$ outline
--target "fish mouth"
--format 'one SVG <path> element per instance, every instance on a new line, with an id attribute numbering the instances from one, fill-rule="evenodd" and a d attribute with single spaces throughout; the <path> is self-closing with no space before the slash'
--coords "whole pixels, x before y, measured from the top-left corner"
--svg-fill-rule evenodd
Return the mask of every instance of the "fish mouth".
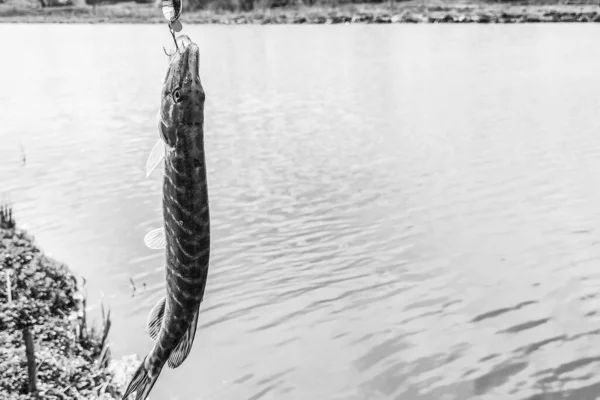
<path id="1" fill-rule="evenodd" d="M 179 74 L 183 80 L 189 80 L 194 83 L 198 78 L 199 74 L 199 47 L 184 34 L 177 38 L 179 59 L 177 63 L 179 67 Z"/>
<path id="2" fill-rule="evenodd" d="M 178 51 L 171 56 L 169 69 L 166 77 L 163 106 L 162 112 L 166 121 L 168 114 L 174 120 L 186 125 L 201 126 L 203 122 L 204 94 L 199 75 L 199 47 L 186 36 L 182 35 L 177 38 Z"/>

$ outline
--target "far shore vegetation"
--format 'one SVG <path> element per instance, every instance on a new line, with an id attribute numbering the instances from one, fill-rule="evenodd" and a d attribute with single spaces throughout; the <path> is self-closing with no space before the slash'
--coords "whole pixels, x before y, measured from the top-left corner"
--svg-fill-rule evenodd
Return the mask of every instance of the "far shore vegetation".
<path id="1" fill-rule="evenodd" d="M 356 3 L 343 0 L 183 0 L 184 5 L 181 20 L 184 24 L 329 24 L 372 23 L 533 23 L 556 22 L 600 22 L 600 7 L 596 1 L 586 0 L 544 0 L 532 1 L 422 0 L 400 1 L 392 0 Z M 0 23 L 165 23 L 160 7 L 160 0 L 140 0 L 124 2 L 115 0 L 0 0 Z"/>

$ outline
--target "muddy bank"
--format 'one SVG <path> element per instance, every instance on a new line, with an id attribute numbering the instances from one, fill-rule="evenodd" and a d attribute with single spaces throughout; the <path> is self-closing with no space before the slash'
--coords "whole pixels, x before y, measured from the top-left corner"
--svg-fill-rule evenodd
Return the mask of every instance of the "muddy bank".
<path id="1" fill-rule="evenodd" d="M 447 3 L 443 5 L 430 5 L 412 2 L 404 2 L 393 5 L 385 4 L 344 5 L 335 7 L 308 6 L 259 10 L 247 12 L 186 11 L 180 20 L 185 24 L 343 24 L 444 23 L 525 23 L 600 22 L 600 11 L 597 5 L 587 4 L 570 5 L 560 4 L 543 4 L 511 5 L 496 3 Z M 15 23 L 23 22 L 40 23 L 165 23 L 161 11 L 157 7 L 145 4 L 127 3 L 117 5 L 56 7 L 39 8 L 17 6 L 8 4 L 0 5 L 0 22 Z"/>
<path id="2" fill-rule="evenodd" d="M 125 376 L 138 362 L 131 357 L 111 362 L 108 334 L 110 329 L 110 315 L 107 309 L 99 329 L 88 325 L 85 309 L 86 303 L 81 284 L 66 266 L 45 256 L 34 244 L 33 237 L 24 231 L 16 228 L 9 209 L 2 207 L 0 211 L 0 377 L 0 398 L 13 400 L 22 399 L 120 399 L 125 381 Z"/>

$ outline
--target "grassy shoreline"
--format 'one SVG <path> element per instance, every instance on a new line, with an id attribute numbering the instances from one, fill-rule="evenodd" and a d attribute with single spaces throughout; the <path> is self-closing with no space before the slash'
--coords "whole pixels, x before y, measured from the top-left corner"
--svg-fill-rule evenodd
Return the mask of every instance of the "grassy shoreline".
<path id="1" fill-rule="evenodd" d="M 46 256 L 35 246 L 33 237 L 15 226 L 10 209 L 2 206 L 0 212 L 0 374 L 0 398 L 13 400 L 81 398 L 103 400 L 120 399 L 128 375 L 136 368 L 139 361 L 136 356 L 125 357 L 119 360 L 111 360 L 109 344 L 107 338 L 110 327 L 110 311 L 103 318 L 102 328 L 98 330 L 88 325 L 86 314 L 86 297 L 78 281 L 66 266 Z"/>
<path id="2" fill-rule="evenodd" d="M 472 1 L 460 2 L 439 2 L 415 0 L 401 3 L 353 4 L 345 4 L 337 6 L 301 6 L 240 12 L 209 11 L 211 10 L 191 11 L 184 10 L 181 20 L 184 24 L 340 24 L 363 23 L 539 23 L 562 22 L 600 22 L 600 7 L 596 4 L 585 3 L 571 4 L 559 3 L 529 2 L 525 4 L 511 3 L 489 3 Z M 41 8 L 31 4 L 27 6 L 23 3 L 10 3 L 0 4 L 0 23 L 141 23 L 148 24 L 165 22 L 160 9 L 150 4 L 139 4 L 131 2 L 112 5 L 56 7 Z"/>

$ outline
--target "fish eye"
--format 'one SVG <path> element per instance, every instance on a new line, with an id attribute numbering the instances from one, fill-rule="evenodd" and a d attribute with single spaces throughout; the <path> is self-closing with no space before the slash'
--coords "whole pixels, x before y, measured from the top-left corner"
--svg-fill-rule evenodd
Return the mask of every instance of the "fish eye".
<path id="1" fill-rule="evenodd" d="M 181 97 L 179 89 L 175 89 L 172 95 L 175 102 L 177 102 L 179 101 Z"/>

